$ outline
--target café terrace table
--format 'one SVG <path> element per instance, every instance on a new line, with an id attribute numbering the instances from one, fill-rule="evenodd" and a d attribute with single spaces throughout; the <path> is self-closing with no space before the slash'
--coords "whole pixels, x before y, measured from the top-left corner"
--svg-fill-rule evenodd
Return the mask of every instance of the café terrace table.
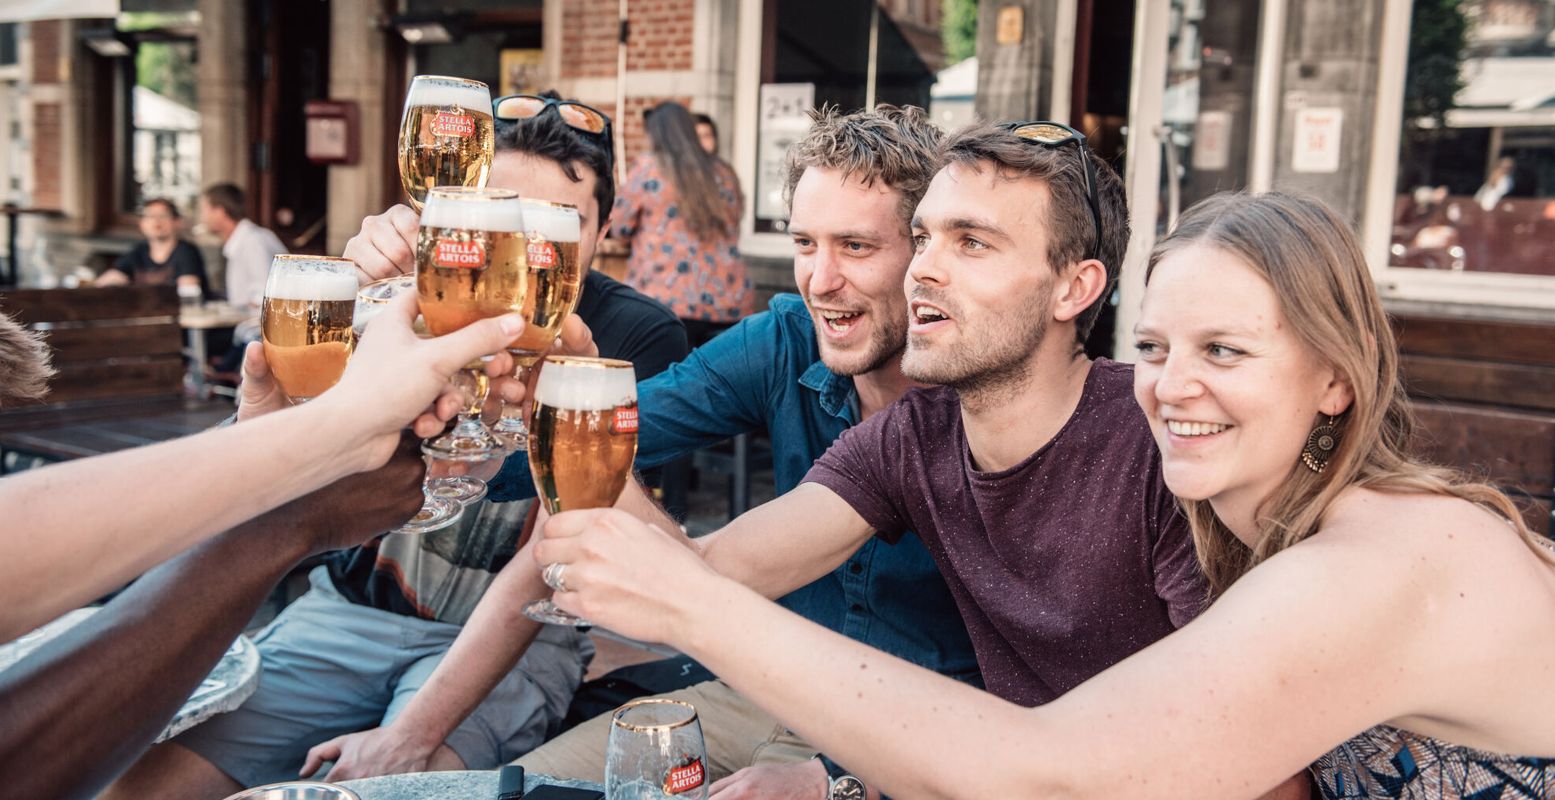
<path id="1" fill-rule="evenodd" d="M 204 370 L 209 361 L 208 334 L 213 330 L 234 328 L 254 315 L 225 303 L 208 303 L 203 306 L 181 309 L 178 321 L 186 336 L 186 355 L 190 358 L 189 370 L 186 383 L 196 396 L 204 396 L 206 385 Z"/>
<path id="2" fill-rule="evenodd" d="M 236 709 L 257 690 L 259 678 L 259 653 L 247 637 L 239 636 L 224 654 L 213 670 L 192 693 L 155 741 L 162 742 L 218 714 Z M 0 671 L 10 668 L 43 645 L 88 619 L 100 609 L 94 607 L 75 610 L 11 642 L 0 646 Z"/>
<path id="3" fill-rule="evenodd" d="M 389 775 L 343 782 L 339 785 L 352 790 L 365 800 L 492 800 L 496 797 L 498 785 L 498 770 L 484 771 L 451 771 Z M 525 782 L 526 793 L 543 784 L 603 791 L 603 786 L 594 783 L 553 778 L 536 774 L 527 774 Z"/>

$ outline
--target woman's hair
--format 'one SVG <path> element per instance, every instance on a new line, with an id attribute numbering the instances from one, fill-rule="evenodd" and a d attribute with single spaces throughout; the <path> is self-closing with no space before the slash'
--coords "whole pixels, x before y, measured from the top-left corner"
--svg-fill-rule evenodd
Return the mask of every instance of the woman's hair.
<path id="1" fill-rule="evenodd" d="M 645 125 L 653 151 L 677 192 L 679 209 L 692 232 L 703 238 L 714 238 L 734 233 L 729 207 L 719 175 L 722 166 L 716 157 L 703 150 L 698 140 L 690 112 L 679 103 L 665 102 L 649 110 L 645 116 Z"/>
<path id="2" fill-rule="evenodd" d="M 1289 325 L 1306 347 L 1353 387 L 1354 401 L 1337 419 L 1338 445 L 1324 471 L 1316 474 L 1295 459 L 1286 481 L 1258 508 L 1256 545 L 1248 547 L 1232 534 L 1206 501 L 1183 501 L 1201 564 L 1217 596 L 1254 566 L 1315 533 L 1336 497 L 1351 485 L 1390 491 L 1457 496 L 1502 516 L 1534 550 L 1555 564 L 1555 558 L 1524 522 L 1515 505 L 1500 491 L 1483 483 L 1471 482 L 1454 470 L 1428 464 L 1408 453 L 1414 419 L 1398 375 L 1399 350 L 1356 238 L 1346 222 L 1320 200 L 1280 193 L 1221 193 L 1190 208 L 1177 227 L 1151 254 L 1146 281 L 1164 256 L 1192 246 L 1211 246 L 1242 260 L 1271 285 Z"/>

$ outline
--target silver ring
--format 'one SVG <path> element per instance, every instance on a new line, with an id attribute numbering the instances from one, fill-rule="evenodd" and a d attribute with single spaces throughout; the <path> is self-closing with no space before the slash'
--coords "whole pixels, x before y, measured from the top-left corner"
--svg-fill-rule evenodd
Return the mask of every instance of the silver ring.
<path id="1" fill-rule="evenodd" d="M 566 565 L 559 562 L 553 562 L 546 567 L 542 575 L 544 583 L 557 592 L 566 592 L 567 590 L 563 575 L 563 570 Z"/>

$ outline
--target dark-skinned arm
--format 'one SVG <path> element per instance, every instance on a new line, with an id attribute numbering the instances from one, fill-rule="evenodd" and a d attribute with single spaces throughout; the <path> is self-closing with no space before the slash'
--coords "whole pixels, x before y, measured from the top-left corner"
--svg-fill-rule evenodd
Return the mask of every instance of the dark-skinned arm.
<path id="1" fill-rule="evenodd" d="M 307 555 L 355 545 L 406 520 L 420 507 L 423 466 L 418 441 L 407 435 L 387 465 L 375 471 L 350 476 L 211 539 L 146 574 L 97 613 L 0 675 L 0 774 L 7 776 L 0 788 L 2 797 L 92 797 L 139 757 L 216 664 L 279 580 Z"/>

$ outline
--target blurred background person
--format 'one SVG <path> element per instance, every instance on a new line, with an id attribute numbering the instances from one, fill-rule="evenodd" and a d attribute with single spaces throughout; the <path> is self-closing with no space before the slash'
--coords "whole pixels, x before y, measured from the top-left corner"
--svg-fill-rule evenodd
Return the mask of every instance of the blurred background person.
<path id="1" fill-rule="evenodd" d="M 167 198 L 154 198 L 144 203 L 139 220 L 139 228 L 145 240 L 120 257 L 112 267 L 97 278 L 95 286 L 150 285 L 177 285 L 182 296 L 197 289 L 201 298 L 210 296 L 204 259 L 197 247 L 182 238 L 182 217 L 175 203 Z"/>
<path id="2" fill-rule="evenodd" d="M 246 217 L 244 192 L 234 184 L 222 183 L 208 187 L 201 196 L 200 209 L 202 225 L 222 241 L 222 255 L 225 260 L 224 283 L 227 299 L 232 306 L 250 312 L 250 318 L 234 328 L 232 346 L 214 367 L 217 375 L 234 373 L 241 364 L 246 343 L 259 340 L 259 313 L 270 266 L 274 256 L 289 251 L 274 232 L 255 223 Z"/>
<path id="3" fill-rule="evenodd" d="M 695 347 L 754 310 L 754 296 L 738 247 L 738 230 L 744 202 L 734 171 L 702 148 L 689 110 L 676 103 L 662 103 L 644 116 L 652 151 L 635 161 L 620 196 L 616 201 L 611 233 L 631 242 L 626 283 L 669 307 L 685 324 L 691 344 Z"/>
<path id="4" fill-rule="evenodd" d="M 693 113 L 693 118 L 698 141 L 706 152 L 716 158 L 719 154 L 718 128 L 714 120 L 708 115 L 704 113 Z"/>

